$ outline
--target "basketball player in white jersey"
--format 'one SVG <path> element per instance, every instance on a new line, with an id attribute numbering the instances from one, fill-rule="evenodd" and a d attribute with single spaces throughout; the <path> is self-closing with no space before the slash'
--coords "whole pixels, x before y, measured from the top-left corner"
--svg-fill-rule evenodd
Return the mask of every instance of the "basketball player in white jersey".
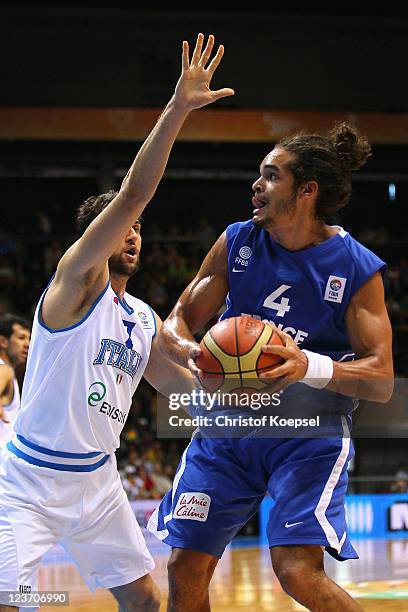
<path id="1" fill-rule="evenodd" d="M 162 358 L 153 337 L 162 323 L 146 304 L 126 293 L 126 281 L 137 269 L 141 242 L 139 217 L 154 193 L 164 171 L 171 148 L 179 130 L 190 112 L 234 93 L 231 89 L 210 90 L 209 85 L 223 54 L 222 45 L 210 60 L 215 39 L 210 36 L 204 49 L 200 33 L 190 62 L 187 42 L 183 43 L 182 72 L 173 96 L 141 149 L 123 182 L 118 194 L 111 193 L 88 199 L 80 210 L 80 224 L 87 227 L 81 237 L 62 257 L 55 275 L 39 301 L 34 319 L 31 344 L 22 396 L 22 405 L 15 427 L 16 434 L 2 452 L 0 464 L 0 602 L 1 612 L 15 609 L 16 604 L 4 591 L 33 591 L 37 589 L 36 574 L 43 554 L 58 541 L 71 554 L 90 590 L 101 587 L 111 590 L 122 610 L 159 610 L 159 593 L 149 574 L 154 565 L 120 482 L 114 455 L 130 406 L 132 396 L 142 375 L 159 390 L 177 378 L 191 390 L 190 372 Z"/>
<path id="2" fill-rule="evenodd" d="M 19 387 L 15 373 L 15 368 L 19 366 L 24 365 L 27 359 L 30 337 L 29 324 L 22 318 L 12 314 L 7 314 L 0 317 L 0 447 L 10 440 L 13 434 L 13 426 L 20 407 L 20 394 Z"/>

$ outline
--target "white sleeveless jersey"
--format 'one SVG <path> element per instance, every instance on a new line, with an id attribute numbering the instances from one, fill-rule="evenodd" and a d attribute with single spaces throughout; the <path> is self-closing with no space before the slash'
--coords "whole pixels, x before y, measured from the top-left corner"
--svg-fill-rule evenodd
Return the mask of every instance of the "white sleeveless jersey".
<path id="1" fill-rule="evenodd" d="M 14 376 L 13 383 L 13 399 L 8 405 L 2 404 L 3 412 L 4 417 L 7 419 L 8 423 L 6 423 L 0 419 L 0 447 L 10 440 L 13 434 L 13 428 L 14 422 L 17 416 L 20 406 L 20 393 L 18 383 L 16 378 Z M 8 365 L 0 357 L 0 365 Z"/>
<path id="2" fill-rule="evenodd" d="M 40 466 L 51 455 L 50 461 L 56 461 L 56 456 L 74 464 L 90 463 L 102 453 L 111 454 L 120 446 L 119 437 L 128 416 L 132 398 L 146 367 L 156 329 L 155 318 L 149 306 L 126 292 L 123 302 L 116 294 L 109 284 L 82 321 L 68 328 L 56 331 L 47 327 L 41 318 L 40 312 L 43 296 L 36 310 L 33 325 L 27 366 L 22 393 L 21 408 L 14 428 L 17 435 L 9 449 L 24 458 L 24 453 L 41 461 Z"/>

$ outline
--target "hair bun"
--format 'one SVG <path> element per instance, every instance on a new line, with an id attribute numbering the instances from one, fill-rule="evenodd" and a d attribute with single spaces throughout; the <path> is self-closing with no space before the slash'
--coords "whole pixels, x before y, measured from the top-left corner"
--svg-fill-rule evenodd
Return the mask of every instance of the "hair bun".
<path id="1" fill-rule="evenodd" d="M 360 169 L 367 161 L 371 154 L 371 148 L 367 139 L 359 133 L 357 129 L 344 121 L 336 123 L 332 130 L 328 131 L 328 138 L 332 143 L 340 159 L 345 172 L 349 172 Z"/>

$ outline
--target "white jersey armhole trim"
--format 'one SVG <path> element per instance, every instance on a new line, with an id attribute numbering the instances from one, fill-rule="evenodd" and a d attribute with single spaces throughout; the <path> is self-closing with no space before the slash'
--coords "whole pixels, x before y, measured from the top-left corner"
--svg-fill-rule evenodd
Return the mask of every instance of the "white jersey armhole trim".
<path id="1" fill-rule="evenodd" d="M 52 334 L 70 331 L 80 326 L 87 320 L 103 297 L 111 284 L 109 279 L 107 285 L 92 305 L 86 314 L 81 320 L 74 324 L 70 326 L 60 329 L 53 329 L 47 326 L 43 320 L 41 315 L 41 311 L 44 298 L 48 289 L 51 284 L 51 281 L 41 297 L 38 309 L 38 322 L 41 328 Z"/>

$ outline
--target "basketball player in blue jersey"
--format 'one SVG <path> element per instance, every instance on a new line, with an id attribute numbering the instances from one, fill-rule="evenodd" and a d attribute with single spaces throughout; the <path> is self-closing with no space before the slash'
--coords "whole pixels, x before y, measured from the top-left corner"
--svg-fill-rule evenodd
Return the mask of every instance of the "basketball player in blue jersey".
<path id="1" fill-rule="evenodd" d="M 33 322 L 32 339 L 23 390 L 21 410 L 15 425 L 16 434 L 3 451 L 0 460 L 0 608 L 2 612 L 18 608 L 18 598 L 3 593 L 36 591 L 38 567 L 45 552 L 58 542 L 70 553 L 91 591 L 98 587 L 110 589 L 122 609 L 147 612 L 160 609 L 159 593 L 149 574 L 154 564 L 120 482 L 114 455 L 136 389 L 142 375 L 159 390 L 165 389 L 169 381 L 176 379 L 189 390 L 193 389 L 191 372 L 161 357 L 155 336 L 162 323 L 148 305 L 126 293 L 126 282 L 137 269 L 141 242 L 139 216 L 153 196 L 164 169 L 173 143 L 189 112 L 234 93 L 231 89 L 210 90 L 209 85 L 223 54 L 222 45 L 211 59 L 214 37 L 210 36 L 205 47 L 200 33 L 190 62 L 187 42 L 183 43 L 182 72 L 173 96 L 138 154 L 119 191 L 88 199 L 80 209 L 79 221 L 83 234 L 60 260 L 56 273 L 39 301 Z"/>
<path id="2" fill-rule="evenodd" d="M 379 402 L 389 401 L 393 386 L 391 328 L 384 301 L 383 262 L 340 227 L 327 224 L 326 219 L 347 204 L 351 195 L 351 171 L 363 166 L 370 153 L 369 142 L 352 127 L 344 123 L 336 126 L 326 137 L 300 134 L 283 140 L 262 160 L 259 177 L 253 185 L 253 219 L 230 225 L 208 253 L 198 273 L 182 295 L 161 330 L 160 341 L 169 356 L 200 376 L 194 360 L 201 352 L 193 336 L 227 302 L 222 318 L 246 315 L 269 321 L 278 328 L 284 346 L 267 346 L 262 350 L 279 355 L 284 362 L 264 375 L 265 381 L 287 388 L 283 396 L 297 389 L 298 397 L 320 394 L 320 412 L 324 412 L 327 399 L 342 403 L 343 415 L 338 417 L 340 436 L 327 438 L 211 438 L 197 431 L 184 453 L 172 488 L 150 520 L 149 529 L 173 548 L 169 564 L 169 612 L 209 611 L 209 582 L 226 545 L 257 510 L 267 491 L 275 501 L 267 529 L 273 567 L 283 589 L 305 607 L 316 612 L 353 611 L 361 607 L 324 573 L 324 549 L 339 561 L 357 557 L 347 535 L 344 501 L 347 485 L 347 464 L 353 453 L 349 432 L 350 415 L 359 379 L 358 397 Z"/>

